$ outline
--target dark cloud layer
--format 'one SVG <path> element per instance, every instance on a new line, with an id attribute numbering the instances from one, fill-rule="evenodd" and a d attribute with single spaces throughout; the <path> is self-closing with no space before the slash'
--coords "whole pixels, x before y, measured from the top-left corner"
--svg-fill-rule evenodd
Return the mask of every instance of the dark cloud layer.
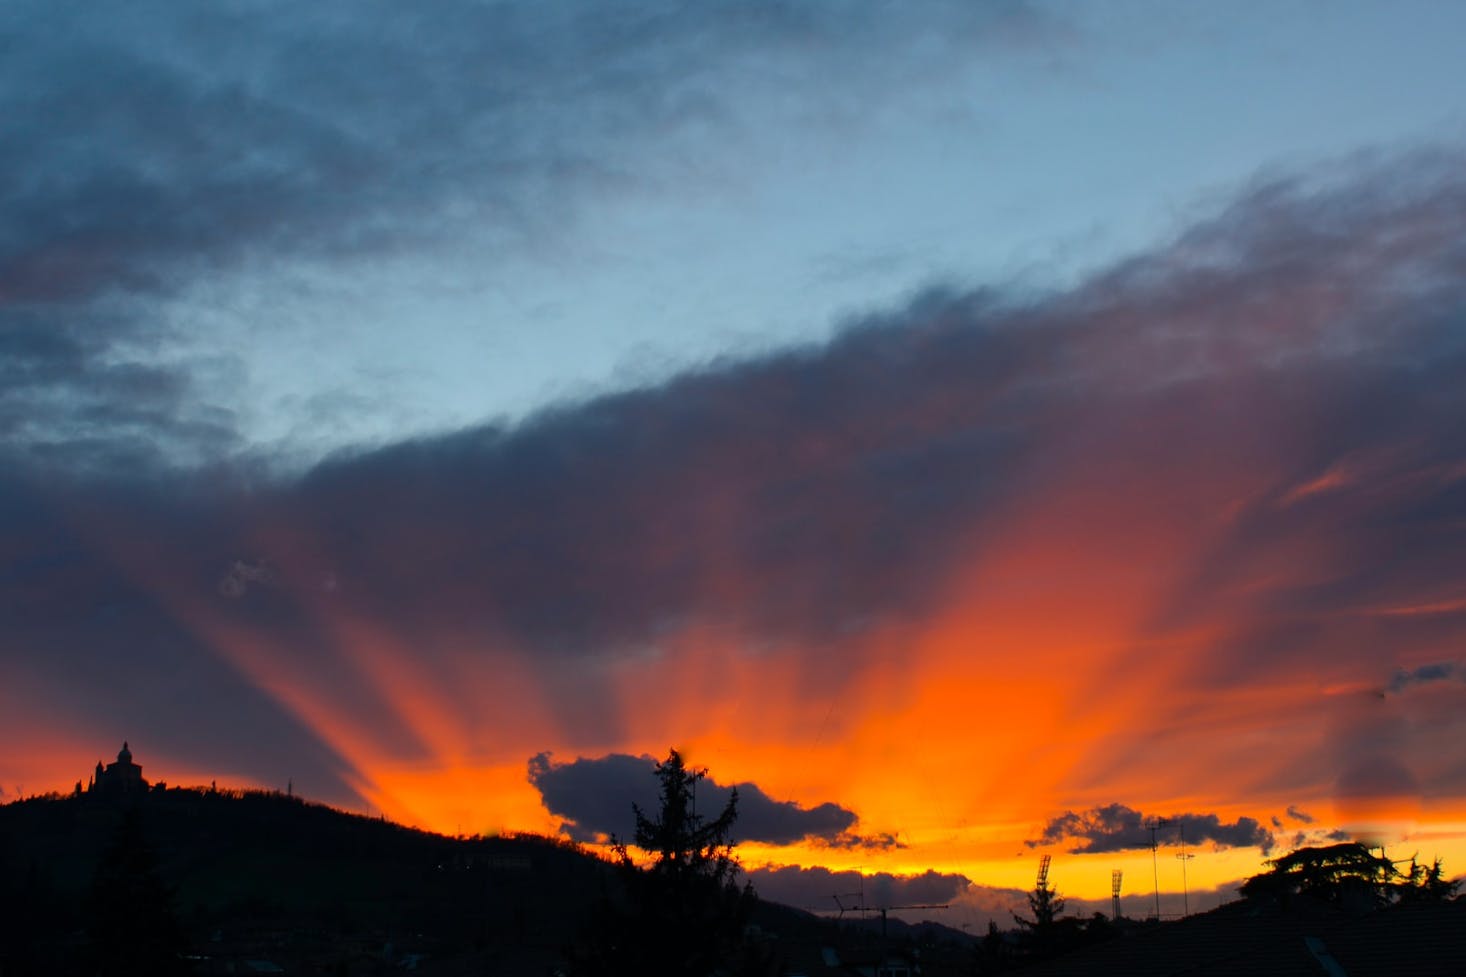
<path id="1" fill-rule="evenodd" d="M 653 818 L 658 808 L 658 785 L 654 758 L 614 754 L 594 759 L 580 758 L 568 763 L 554 763 L 546 752 L 529 760 L 529 778 L 551 814 L 566 819 L 560 829 L 579 842 L 595 842 L 612 836 L 626 843 L 635 838 L 634 805 Z M 735 788 L 738 793 L 736 840 L 780 845 L 809 840 L 847 847 L 861 847 L 867 841 L 851 831 L 857 820 L 855 813 L 829 801 L 811 808 L 771 799 L 756 784 L 720 785 L 709 775 L 698 784 L 696 796 L 697 807 L 711 818 L 723 809 Z M 882 837 L 871 840 L 872 847 L 889 847 L 894 840 Z"/>
<path id="2" fill-rule="evenodd" d="M 1005 511 L 1054 487 L 1201 498 L 1194 471 L 1249 474 L 1222 527 L 1184 564 L 1139 627 L 1138 642 L 1207 628 L 1187 680 L 1216 689 L 1306 670 L 1378 684 L 1392 648 L 1459 645 L 1466 577 L 1460 528 L 1466 524 L 1466 187 L 1453 157 L 1405 159 L 1322 187 L 1303 180 L 1256 187 L 1215 219 L 1070 291 L 1048 295 L 936 291 L 849 325 L 828 344 L 710 367 L 659 386 L 549 410 L 514 428 L 486 426 L 330 459 L 296 480 L 272 479 L 250 468 L 203 467 L 180 476 L 143 450 L 181 395 L 163 375 L 121 372 L 107 380 L 140 415 L 126 432 L 102 422 L 55 446 L 83 464 L 50 463 L 20 436 L 0 450 L 0 665 L 56 693 L 59 717 L 126 717 L 187 750 L 261 751 L 327 778 L 347 764 L 245 666 L 260 660 L 288 668 L 288 688 L 326 696 L 410 760 L 431 750 L 361 677 L 331 620 L 362 620 L 403 647 L 413 669 L 429 674 L 452 652 L 511 657 L 554 691 L 551 708 L 576 742 L 605 742 L 623 729 L 617 703 L 580 664 L 677 654 L 679 637 L 702 632 L 784 662 L 813 691 L 837 688 L 865 664 L 860 637 L 881 626 L 921 621 L 1004 525 Z M 61 330 L 0 332 L 19 349 L 0 370 L 89 379 L 98 366 Z M 1056 827 L 1093 846 L 1133 843 L 1125 825 L 1091 812 Z M 1424 711 L 1434 742 L 1449 742 L 1460 712 L 1427 696 L 1399 696 Z M 1198 819 L 1196 842 L 1261 844 L 1257 827 Z M 471 726 L 482 704 L 450 688 L 438 707 Z M 834 836 L 846 811 L 819 808 L 819 833 Z M 1425 761 L 1465 768 L 1440 749 Z M 1432 791 L 1463 787 L 1420 776 Z M 36 284 L 21 304 L 49 300 Z M 776 818 L 758 830 L 787 838 Z M 1408 749 L 1411 726 L 1390 741 Z"/>
<path id="3" fill-rule="evenodd" d="M 1139 811 L 1117 803 L 1080 812 L 1065 812 L 1045 824 L 1039 837 L 1025 842 L 1030 847 L 1058 844 L 1072 845 L 1067 849 L 1074 853 L 1098 853 L 1145 849 L 1150 848 L 1153 840 L 1148 824 L 1153 820 Z M 1242 817 L 1231 823 L 1223 822 L 1217 815 L 1184 813 L 1164 817 L 1154 839 L 1159 845 L 1183 841 L 1195 845 L 1209 844 L 1218 848 L 1243 847 L 1258 847 L 1266 854 L 1274 845 L 1274 835 L 1253 818 Z"/>
<path id="4" fill-rule="evenodd" d="M 880 873 L 866 875 L 853 871 L 832 871 L 822 867 L 771 866 L 748 871 L 747 876 L 761 897 L 776 902 L 822 912 L 836 912 L 842 906 L 875 908 L 899 906 L 950 904 L 973 885 L 964 875 L 928 871 L 920 875 L 904 876 Z"/>

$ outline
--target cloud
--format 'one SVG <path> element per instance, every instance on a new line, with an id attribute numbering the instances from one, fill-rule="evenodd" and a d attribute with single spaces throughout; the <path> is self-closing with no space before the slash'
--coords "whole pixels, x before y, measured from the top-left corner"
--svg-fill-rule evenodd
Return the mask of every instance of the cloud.
<path id="1" fill-rule="evenodd" d="M 835 912 L 843 905 L 847 907 L 862 906 L 870 908 L 921 905 L 937 905 L 950 903 L 968 891 L 973 883 L 964 875 L 931 871 L 908 876 L 879 873 L 865 875 L 855 871 L 834 871 L 821 867 L 785 866 L 767 866 L 750 870 L 745 874 L 761 898 L 818 912 Z"/>
<path id="2" fill-rule="evenodd" d="M 691 625 L 729 629 L 756 643 L 829 641 L 893 620 L 922 618 L 974 546 L 1002 529 L 996 518 L 1057 476 L 1082 484 L 1104 464 L 1154 465 L 1143 439 L 1178 450 L 1203 442 L 1230 466 L 1263 466 L 1278 495 L 1344 451 L 1374 456 L 1354 485 L 1279 513 L 1266 497 L 1240 509 L 1231 532 L 1186 567 L 1149 622 L 1154 634 L 1183 628 L 1254 579 L 1255 568 L 1290 547 L 1312 547 L 1363 519 L 1409 537 L 1417 560 L 1390 562 L 1384 535 L 1348 534 L 1350 553 L 1327 588 L 1282 583 L 1276 610 L 1246 614 L 1207 665 L 1246 671 L 1313 654 L 1319 636 L 1298 633 L 1333 612 L 1400 591 L 1440 589 L 1460 577 L 1453 551 L 1433 529 L 1452 511 L 1454 486 L 1441 478 L 1464 452 L 1452 424 L 1456 403 L 1452 391 L 1462 366 L 1437 310 L 1450 302 L 1454 270 L 1466 265 L 1451 230 L 1466 238 L 1466 198 L 1453 186 L 1403 204 L 1364 189 L 1317 199 L 1300 188 L 1266 188 L 1165 253 L 1129 263 L 1071 293 L 1020 305 L 991 293 L 930 292 L 902 308 L 854 323 L 827 345 L 694 372 L 663 385 L 550 411 L 515 429 L 487 427 L 328 461 L 271 500 L 276 513 L 319 528 L 367 598 L 391 612 L 440 615 L 468 626 L 486 616 L 540 653 L 613 654 Z M 361 531 L 385 510 L 437 558 L 424 568 L 402 558 L 398 537 Z M 1238 434 L 1254 412 L 1271 417 L 1272 435 Z M 715 598 L 728 580 L 737 581 L 737 605 Z M 1381 621 L 1363 634 L 1432 623 Z M 1346 661 L 1374 653 L 1356 640 L 1342 653 Z"/>
<path id="3" fill-rule="evenodd" d="M 1327 830 L 1318 830 L 1298 831 L 1293 834 L 1288 844 L 1289 850 L 1296 850 L 1303 847 L 1314 846 L 1357 840 L 1352 833 L 1344 829 L 1331 829 Z"/>
<path id="4" fill-rule="evenodd" d="M 542 753 L 529 760 L 529 779 L 552 814 L 566 819 L 560 830 L 580 842 L 597 842 L 611 836 L 626 842 L 635 838 L 633 805 L 654 818 L 659 804 L 654 758 L 615 754 L 593 759 L 582 758 L 566 763 L 554 763 L 549 753 Z M 771 799 L 756 784 L 720 785 L 709 776 L 697 785 L 696 802 L 704 812 L 721 812 L 736 787 L 739 802 L 734 841 L 760 842 L 780 846 L 810 839 L 838 848 L 867 847 L 882 849 L 898 844 L 890 835 L 867 839 L 851 831 L 857 820 L 855 813 L 828 801 L 811 808 Z"/>
<path id="5" fill-rule="evenodd" d="M 838 849 L 860 849 L 872 851 L 885 851 L 909 848 L 907 844 L 901 841 L 897 835 L 887 832 L 870 835 L 843 832 L 832 837 L 812 839 L 816 845 Z"/>
<path id="6" fill-rule="evenodd" d="M 1388 693 L 1397 695 L 1412 687 L 1451 681 L 1466 682 L 1466 671 L 1456 662 L 1447 661 L 1420 665 L 1410 669 L 1397 669 L 1384 690 Z"/>
<path id="7" fill-rule="evenodd" d="M 24 448 L 29 466 L 107 475 L 114 472 L 158 469 L 165 463 L 196 462 L 229 454 L 240 446 L 233 415 L 227 408 L 198 401 L 198 382 L 185 371 L 151 361 L 161 343 L 142 334 L 137 326 L 98 314 L 48 313 L 0 302 L 0 441 L 12 452 Z"/>
<path id="8" fill-rule="evenodd" d="M 217 584 L 220 595 L 231 598 L 239 598 L 244 596 L 252 586 L 272 584 L 275 579 L 275 572 L 265 560 L 255 560 L 235 559 Z"/>
<path id="9" fill-rule="evenodd" d="M 0 174 L 0 381 L 0 429 L 44 456 L 63 450 L 70 465 L 103 440 L 114 448 L 129 436 L 176 465 L 231 459 L 240 452 L 249 379 L 224 340 L 206 357 L 193 339 L 210 328 L 208 310 L 239 276 L 256 276 L 249 291 L 272 294 L 260 314 L 277 317 L 283 298 L 309 289 L 340 264 L 381 266 L 405 255 L 428 262 L 468 251 L 484 256 L 477 269 L 538 250 L 573 226 L 590 198 L 657 192 L 714 168 L 725 153 L 689 153 L 679 142 L 707 133 L 733 138 L 771 103 L 817 115 L 839 111 L 841 97 L 877 102 L 891 77 L 939 79 L 977 47 L 996 50 L 1017 31 L 1042 31 L 1042 18 L 1015 4 L 995 13 L 949 2 L 898 15 L 874 3 L 854 19 L 818 4 L 706 4 L 678 10 L 639 0 L 537 7 L 447 0 L 429 16 L 391 4 L 320 3 L 309 17 L 284 16 L 277 2 L 187 10 L 163 0 L 75 8 L 25 0 L 6 8 L 7 55 L 0 67 L 0 111 L 9 135 Z M 197 292 L 209 296 L 199 307 L 169 303 Z"/>
<path id="10" fill-rule="evenodd" d="M 1294 805 L 1289 805 L 1286 811 L 1288 817 L 1295 821 L 1307 824 L 1312 824 L 1316 820 L 1313 816 Z"/>
<path id="11" fill-rule="evenodd" d="M 1085 854 L 1145 849 L 1152 846 L 1152 832 L 1146 825 L 1155 819 L 1161 822 L 1156 838 L 1157 843 L 1166 844 L 1183 839 L 1188 844 L 1196 845 L 1209 843 L 1217 848 L 1257 846 L 1266 854 L 1275 844 L 1274 835 L 1253 818 L 1241 817 L 1229 825 L 1214 814 L 1179 814 L 1160 819 L 1152 818 L 1122 804 L 1112 804 L 1082 812 L 1065 812 L 1045 824 L 1039 837 L 1025 842 L 1028 847 L 1066 843 L 1073 845 L 1067 851 Z"/>

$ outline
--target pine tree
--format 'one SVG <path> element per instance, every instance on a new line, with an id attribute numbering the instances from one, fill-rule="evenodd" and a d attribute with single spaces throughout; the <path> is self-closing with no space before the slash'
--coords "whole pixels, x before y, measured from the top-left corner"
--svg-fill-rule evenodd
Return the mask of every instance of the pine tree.
<path id="1" fill-rule="evenodd" d="M 1052 950 L 1055 943 L 1055 923 L 1067 902 L 1050 886 L 1046 877 L 1041 877 L 1034 889 L 1027 895 L 1032 920 L 1014 914 L 1014 918 L 1021 928 L 1025 942 L 1031 953 L 1042 955 Z"/>
<path id="2" fill-rule="evenodd" d="M 667 759 L 656 766 L 656 775 L 660 782 L 660 813 L 656 819 L 649 818 L 638 806 L 632 805 L 636 820 L 635 846 L 654 858 L 649 871 L 673 888 L 686 890 L 700 888 L 721 889 L 731 885 L 740 867 L 732 854 L 732 826 L 736 820 L 738 795 L 734 788 L 721 813 L 714 820 L 707 820 L 696 812 L 696 787 L 706 777 L 706 771 L 688 769 L 676 749 L 670 751 Z M 632 861 L 625 845 L 617 845 L 623 864 Z"/>
<path id="3" fill-rule="evenodd" d="M 671 750 L 666 760 L 656 765 L 655 774 L 660 782 L 659 811 L 654 818 L 633 805 L 637 826 L 633 845 L 616 844 L 619 891 L 607 899 L 573 953 L 576 972 L 589 975 L 655 974 L 670 977 L 702 977 L 736 963 L 740 955 L 744 927 L 754 900 L 751 889 L 736 885 L 740 867 L 732 852 L 732 828 L 738 814 L 736 789 L 718 815 L 710 820 L 696 811 L 696 790 L 707 771 L 688 768 L 677 750 Z M 640 859 L 630 849 L 640 850 Z"/>
<path id="4" fill-rule="evenodd" d="M 1416 857 L 1412 857 L 1410 870 L 1395 887 L 1396 895 L 1401 902 L 1444 902 L 1455 898 L 1461 885 L 1461 881 L 1451 881 L 1445 877 L 1442 859 L 1437 856 L 1429 867 L 1419 864 Z"/>

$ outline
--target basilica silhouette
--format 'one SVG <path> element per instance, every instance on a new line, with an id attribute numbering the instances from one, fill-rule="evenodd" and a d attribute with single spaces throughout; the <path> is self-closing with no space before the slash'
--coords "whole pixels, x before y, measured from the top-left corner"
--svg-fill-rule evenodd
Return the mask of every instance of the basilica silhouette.
<path id="1" fill-rule="evenodd" d="M 99 761 L 87 789 L 88 793 L 92 793 L 107 796 L 119 796 L 144 793 L 148 788 L 148 782 L 142 777 L 142 767 L 134 763 L 132 754 L 125 740 L 116 761 L 105 766 Z"/>

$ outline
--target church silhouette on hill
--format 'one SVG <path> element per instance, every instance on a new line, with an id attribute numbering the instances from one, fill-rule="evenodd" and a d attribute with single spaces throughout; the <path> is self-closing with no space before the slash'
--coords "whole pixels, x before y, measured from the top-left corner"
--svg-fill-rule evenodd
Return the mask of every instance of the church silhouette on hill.
<path id="1" fill-rule="evenodd" d="M 116 761 L 105 766 L 99 761 L 87 789 L 88 793 L 110 796 L 118 796 L 144 792 L 150 787 L 142 775 L 142 767 L 134 763 L 128 744 L 125 740 Z"/>

